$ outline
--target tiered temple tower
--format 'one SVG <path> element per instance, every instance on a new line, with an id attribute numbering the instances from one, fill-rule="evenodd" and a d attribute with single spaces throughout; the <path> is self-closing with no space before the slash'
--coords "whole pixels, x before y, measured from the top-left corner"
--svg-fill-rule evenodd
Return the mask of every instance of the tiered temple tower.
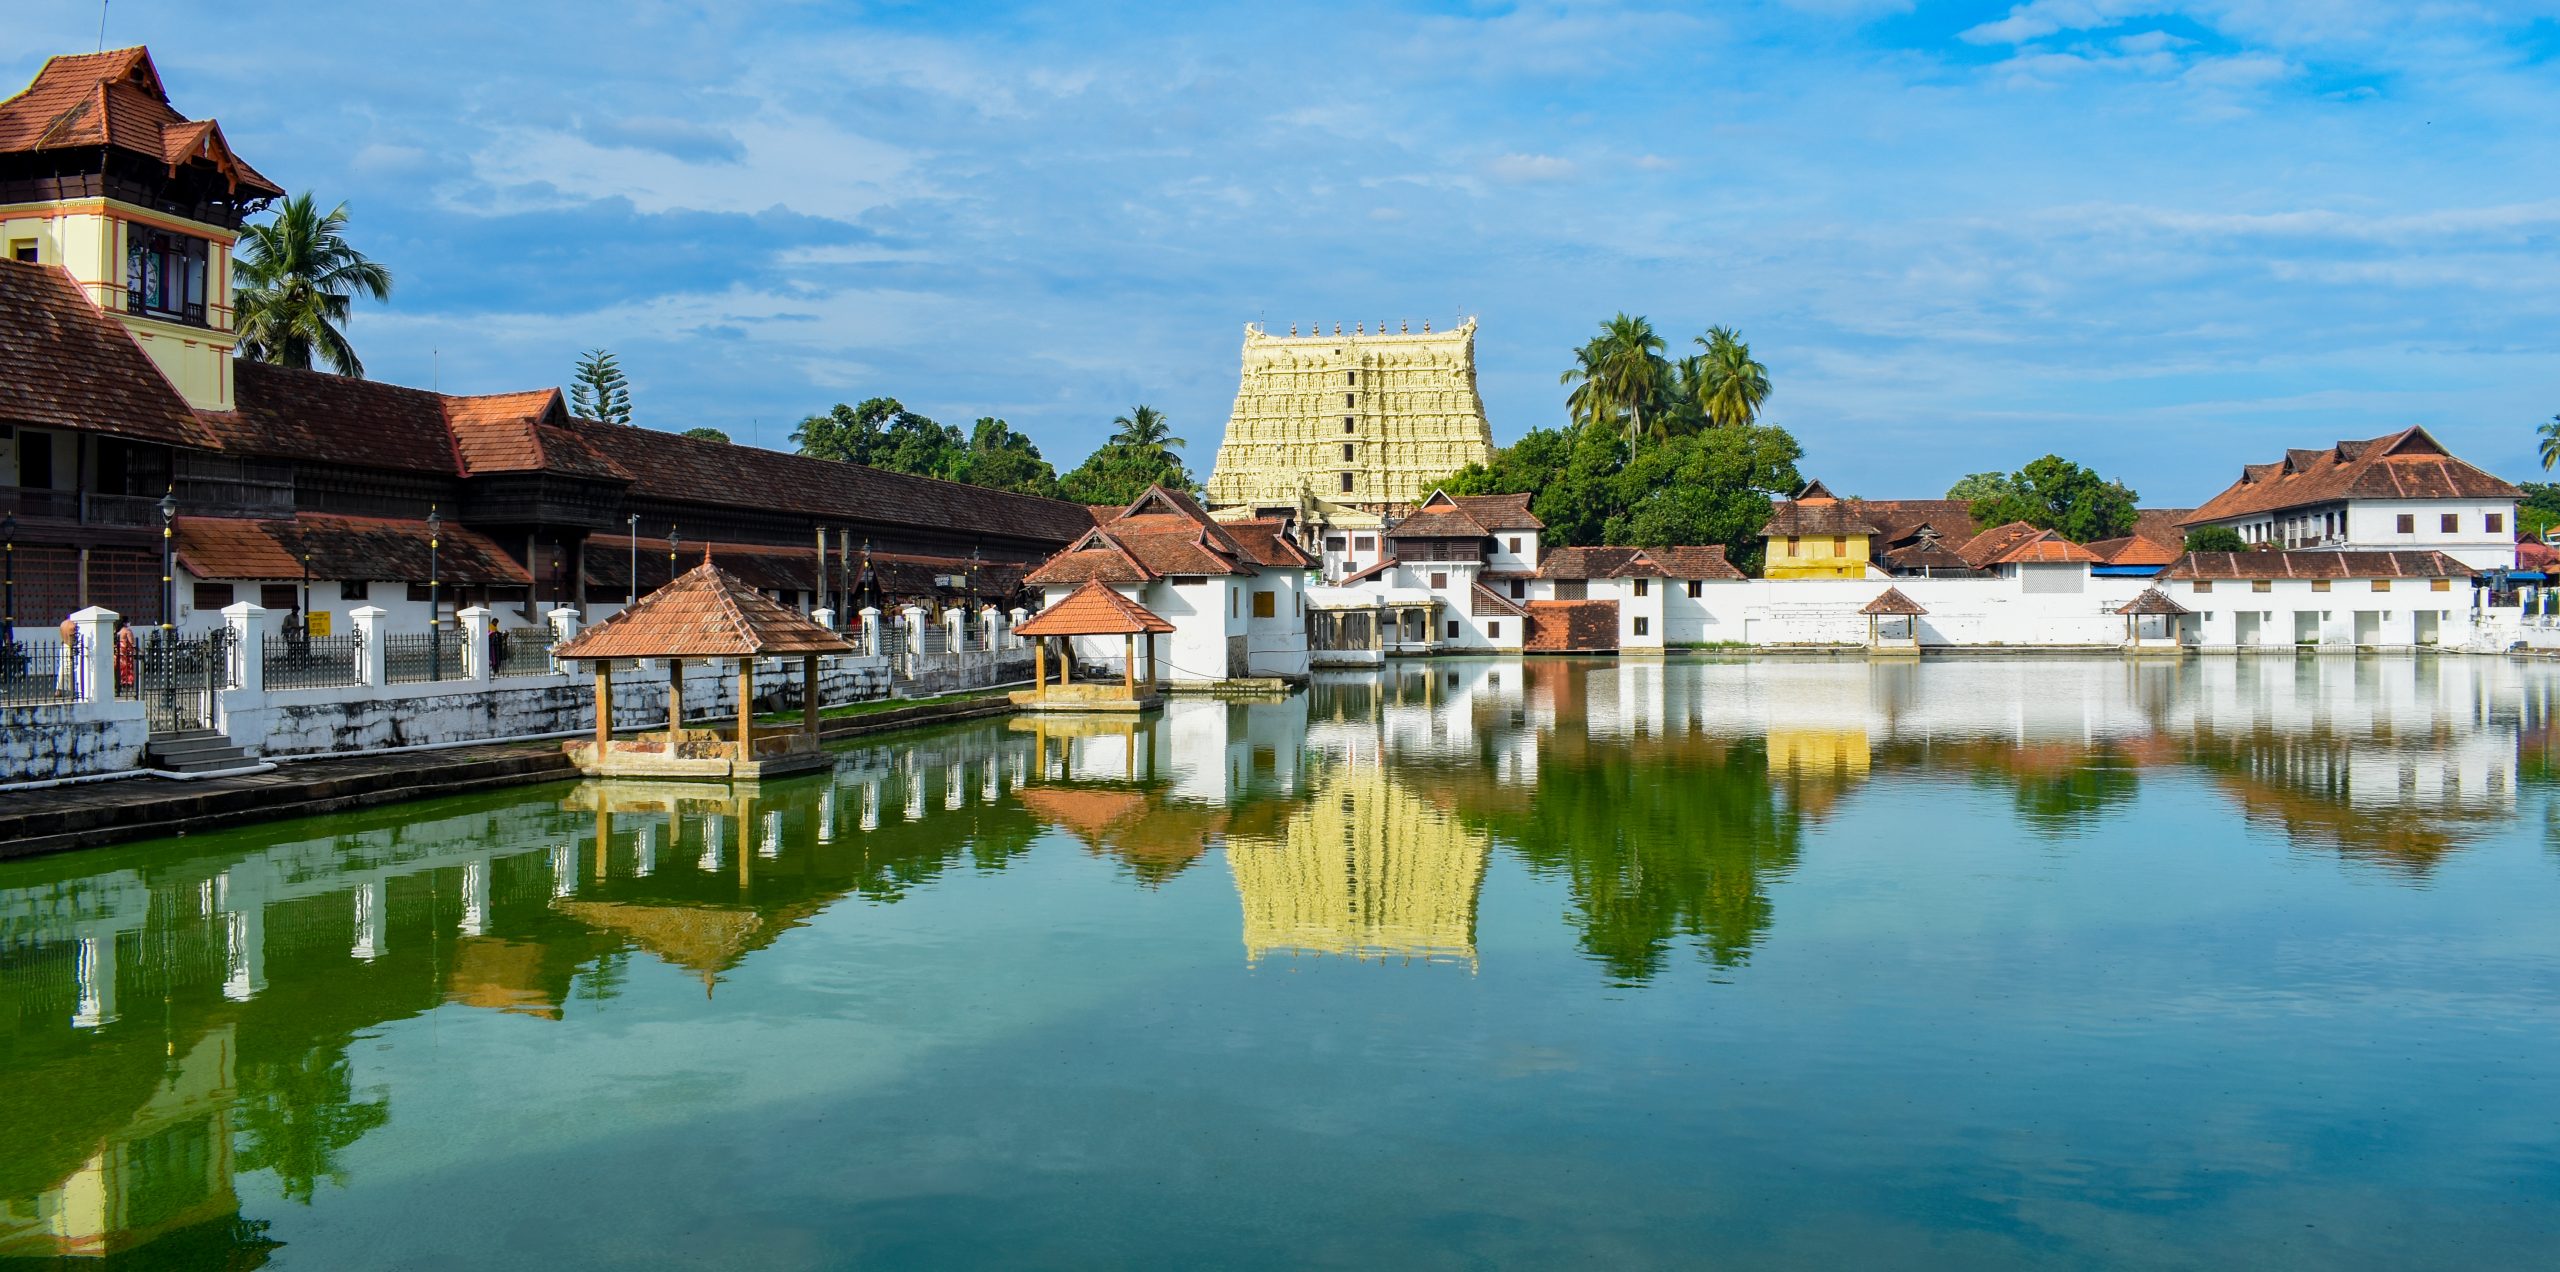
<path id="1" fill-rule="evenodd" d="M 1207 489 L 1212 506 L 1298 511 L 1310 496 L 1376 513 L 1401 512 L 1426 497 L 1441 480 L 1471 463 L 1489 462 L 1494 448 L 1475 380 L 1473 319 L 1449 331 L 1364 332 L 1277 336 L 1247 325 L 1240 386 Z"/>

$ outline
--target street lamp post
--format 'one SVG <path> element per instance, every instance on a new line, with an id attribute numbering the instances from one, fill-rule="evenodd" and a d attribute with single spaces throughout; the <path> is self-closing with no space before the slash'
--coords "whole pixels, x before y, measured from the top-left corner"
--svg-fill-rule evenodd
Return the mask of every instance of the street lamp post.
<path id="1" fill-rule="evenodd" d="M 301 570 L 299 623 L 301 628 L 300 635 L 307 640 L 310 634 L 311 595 L 310 580 L 310 565 L 311 559 L 306 536 L 297 536 L 301 539 L 299 553 Z"/>
<path id="2" fill-rule="evenodd" d="M 163 567 L 160 628 L 165 639 L 174 626 L 174 517 L 178 507 L 173 484 L 165 493 L 158 506 L 163 519 Z"/>
<path id="3" fill-rule="evenodd" d="M 430 652 L 431 658 L 430 679 L 441 680 L 440 568 L 440 535 L 442 520 L 436 505 L 432 505 L 426 521 L 430 534 Z"/>
<path id="4" fill-rule="evenodd" d="M 12 644 L 16 641 L 15 626 L 14 543 L 16 521 L 13 513 L 0 514 L 0 644 Z"/>
<path id="5" fill-rule="evenodd" d="M 668 555 L 671 583 L 677 572 L 677 560 L 682 536 L 671 522 L 668 539 L 670 545 Z"/>
<path id="6" fill-rule="evenodd" d="M 626 608 L 636 603 L 637 595 L 637 527 L 640 517 L 636 512 L 629 515 L 627 519 L 629 527 L 630 565 L 629 592 L 626 603 Z"/>

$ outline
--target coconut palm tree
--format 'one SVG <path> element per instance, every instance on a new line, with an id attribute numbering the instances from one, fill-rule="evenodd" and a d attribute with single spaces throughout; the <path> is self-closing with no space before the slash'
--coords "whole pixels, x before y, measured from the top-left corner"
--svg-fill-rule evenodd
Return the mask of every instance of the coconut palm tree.
<path id="1" fill-rule="evenodd" d="M 2560 414 L 2555 414 L 2551 421 L 2538 426 L 2537 431 L 2539 438 L 2539 458 L 2544 469 L 2549 472 L 2560 460 Z"/>
<path id="2" fill-rule="evenodd" d="M 364 367 L 343 332 L 353 296 L 360 294 L 387 301 L 393 285 L 390 270 L 368 259 L 346 241 L 347 207 L 343 202 L 324 214 L 317 210 L 311 193 L 288 198 L 269 222 L 249 226 L 234 264 L 237 326 L 243 355 L 262 361 L 308 370 L 316 357 L 338 374 L 361 378 Z"/>
<path id="3" fill-rule="evenodd" d="M 1659 408 L 1669 382 L 1669 368 L 1662 356 L 1666 344 L 1645 318 L 1620 313 L 1602 324 L 1600 334 L 1576 352 L 1577 365 L 1563 374 L 1558 382 L 1577 386 L 1567 401 L 1577 425 L 1624 419 L 1630 442 L 1647 433 L 1647 412 L 1654 412 L 1653 428 L 1668 422 Z"/>
<path id="4" fill-rule="evenodd" d="M 1162 413 L 1141 403 L 1131 413 L 1115 418 L 1116 431 L 1109 440 L 1110 444 L 1172 458 L 1168 448 L 1186 448 L 1187 440 L 1172 435 L 1168 423 Z"/>
<path id="5" fill-rule="evenodd" d="M 1718 325 L 1694 341 L 1704 349 L 1696 374 L 1698 404 L 1709 423 L 1726 426 L 1747 425 L 1755 421 L 1772 388 L 1766 366 L 1755 360 L 1736 330 Z"/>

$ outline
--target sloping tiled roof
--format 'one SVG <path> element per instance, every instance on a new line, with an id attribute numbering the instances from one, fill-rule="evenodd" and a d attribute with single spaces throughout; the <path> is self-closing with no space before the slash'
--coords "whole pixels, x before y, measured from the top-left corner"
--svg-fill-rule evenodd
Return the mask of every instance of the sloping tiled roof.
<path id="1" fill-rule="evenodd" d="M 1092 528 L 1091 513 L 1082 505 L 735 444 L 695 439 L 655 429 L 572 419 L 568 426 L 598 454 L 633 476 L 632 493 L 647 499 L 704 504 L 751 503 L 787 513 L 911 525 L 972 535 L 1064 543 Z"/>
<path id="2" fill-rule="evenodd" d="M 707 549 L 714 564 L 755 587 L 769 592 L 814 590 L 817 565 L 814 547 L 807 545 L 790 546 L 685 540 L 672 545 L 665 539 L 640 538 L 636 541 L 640 584 L 645 590 L 662 587 L 699 562 Z M 597 599 L 611 599 L 626 595 L 631 583 L 634 540 L 626 536 L 595 535 L 588 540 L 585 562 L 591 593 Z M 838 563 L 831 552 L 827 562 L 829 589 L 840 583 Z M 680 554 L 679 560 L 670 561 L 671 553 Z"/>
<path id="3" fill-rule="evenodd" d="M 1477 617 L 1525 616 L 1527 612 L 1520 604 L 1504 596 L 1479 581 L 1471 587 L 1470 604 L 1470 615 Z"/>
<path id="4" fill-rule="evenodd" d="M 444 399 L 434 392 L 315 371 L 291 369 L 245 359 L 234 359 L 236 410 L 227 413 L 199 412 L 197 418 L 217 437 L 221 449 L 238 454 L 450 476 L 459 474 L 459 463 L 446 422 Z"/>
<path id="5" fill-rule="evenodd" d="M 1942 539 L 1952 543 L 1960 543 L 1975 534 L 1970 501 L 1953 499 L 1896 499 L 1892 500 L 1863 500 L 1856 504 L 1859 514 L 1877 528 L 1876 535 L 1887 544 L 1897 543 L 1915 536 L 1923 526 L 1934 529 Z"/>
<path id="6" fill-rule="evenodd" d="M 1879 616 L 1924 616 L 1927 612 L 1925 608 L 1897 588 L 1889 588 L 1859 610 L 1862 615 Z"/>
<path id="7" fill-rule="evenodd" d="M 1984 569 L 1999 565 L 2029 563 L 2095 563 L 2099 558 L 2087 548 L 2071 542 L 2054 532 L 2018 520 L 1986 530 L 1958 550 L 1958 554 L 1971 568 Z"/>
<path id="8" fill-rule="evenodd" d="M 2278 512 L 2292 508 L 2347 499 L 2520 498 L 2522 493 L 2516 486 L 2450 455 L 2425 429 L 2414 427 L 2395 434 L 2364 441 L 2342 441 L 2322 450 L 2292 450 L 2278 463 L 2246 465 L 2241 479 L 2181 519 L 2180 524 L 2190 526 Z"/>
<path id="9" fill-rule="evenodd" d="M 2176 602 L 2155 587 L 2145 589 L 2142 593 L 2114 611 L 2119 615 L 2138 616 L 2183 616 L 2191 614 L 2192 610 Z"/>
<path id="10" fill-rule="evenodd" d="M 1284 534 L 1278 521 L 1259 519 L 1219 524 L 1186 495 L 1156 486 L 1099 526 L 1092 528 L 1029 575 L 1025 582 L 1042 586 L 1090 581 L 1133 583 L 1164 576 L 1253 575 L 1261 568 L 1306 569 L 1318 564 Z"/>
<path id="11" fill-rule="evenodd" d="M 556 651 L 561 659 L 609 659 L 672 657 L 737 657 L 849 653 L 852 647 L 835 633 L 763 595 L 746 582 L 707 561 L 600 624 L 583 631 Z"/>
<path id="12" fill-rule="evenodd" d="M 198 578 L 225 580 L 288 580 L 303 577 L 302 552 L 311 553 L 310 578 L 331 580 L 373 580 L 426 583 L 432 575 L 447 585 L 523 586 L 532 582 L 530 573 L 488 537 L 447 520 L 431 557 L 428 528 L 424 521 L 306 513 L 291 519 L 250 520 L 180 515 L 174 524 L 174 547 L 179 563 Z"/>
<path id="13" fill-rule="evenodd" d="M 458 463 L 466 477 L 509 472 L 550 472 L 605 481 L 629 482 L 630 474 L 594 450 L 567 423 L 569 418 L 557 388 L 491 395 L 443 397 L 442 406 Z"/>
<path id="14" fill-rule="evenodd" d="M 1162 633 L 1175 631 L 1174 625 L 1136 602 L 1122 596 L 1099 581 L 1087 581 L 1057 603 L 1050 606 L 1015 629 L 1021 635 L 1034 637 Z"/>
<path id="15" fill-rule="evenodd" d="M 1884 553 L 1884 563 L 1890 570 L 1908 573 L 1928 572 L 1943 573 L 1957 571 L 1980 572 L 1944 540 L 1917 541 Z"/>
<path id="16" fill-rule="evenodd" d="M 2172 580 L 2428 578 L 2468 578 L 2474 573 L 2470 567 L 2444 553 L 2429 550 L 2328 551 L 2323 550 L 2263 551 L 2187 553 L 2161 575 Z"/>
<path id="17" fill-rule="evenodd" d="M 1741 580 L 1746 577 L 1728 561 L 1724 545 L 1660 547 L 1645 549 L 1645 554 L 1659 566 L 1667 576 L 1676 579 L 1721 580 Z"/>
<path id="18" fill-rule="evenodd" d="M 1761 531 L 1762 536 L 1783 537 L 1874 535 L 1880 530 L 1863 512 L 1862 505 L 1855 501 L 1836 502 L 1826 501 L 1788 501 L 1775 504 L 1769 520 Z"/>
<path id="19" fill-rule="evenodd" d="M 1387 531 L 1388 538 L 1482 539 L 1490 533 L 1486 528 L 1466 513 L 1453 507 L 1418 511 Z"/>
<path id="20" fill-rule="evenodd" d="M 2146 508 L 2137 510 L 2137 520 L 2132 532 L 2136 536 L 2150 539 L 2182 552 L 2186 533 L 2180 524 L 2195 511 L 2188 508 Z"/>
<path id="21" fill-rule="evenodd" d="M 203 445 L 206 439 L 189 408 L 119 323 L 90 303 L 63 269 L 13 261 L 0 261 L 0 422 L 96 432 L 173 445 Z"/>
<path id="22" fill-rule="evenodd" d="M 2180 548 L 2140 534 L 2134 534 L 2117 538 L 2098 541 L 2084 546 L 2103 564 L 2126 566 L 2166 566 L 2183 554 Z"/>
<path id="23" fill-rule="evenodd" d="M 1530 511 L 1531 493 L 1472 496 L 1447 496 L 1461 512 L 1489 531 L 1544 530 L 1544 523 Z"/>
<path id="24" fill-rule="evenodd" d="M 1269 519 L 1252 519 L 1222 523 L 1228 535 L 1249 559 L 1261 565 L 1277 567 L 1314 568 L 1321 564 L 1287 535 L 1281 522 Z"/>
<path id="25" fill-rule="evenodd" d="M 1599 546 L 1569 547 L 1547 549 L 1541 561 L 1537 577 L 1549 579 L 1596 579 L 1631 577 L 1671 577 L 1661 565 L 1640 548 Z"/>
<path id="26" fill-rule="evenodd" d="M 276 197 L 284 192 L 231 151 L 214 121 L 188 121 L 171 107 L 146 49 L 136 47 L 83 55 L 49 57 L 25 90 L 0 103 L 0 153 L 23 153 L 108 147 L 146 156 L 173 168 L 186 163 L 203 161 L 236 190 Z"/>

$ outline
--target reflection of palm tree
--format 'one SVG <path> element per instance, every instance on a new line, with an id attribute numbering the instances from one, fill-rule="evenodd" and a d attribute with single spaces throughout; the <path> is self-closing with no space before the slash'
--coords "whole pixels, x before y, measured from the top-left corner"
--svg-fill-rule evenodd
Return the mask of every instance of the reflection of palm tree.
<path id="1" fill-rule="evenodd" d="M 235 1163 L 239 1170 L 273 1170 L 286 1197 L 311 1204 L 318 1180 L 344 1181 L 336 1161 L 339 1153 L 388 1120 L 387 1098 L 358 1103 L 352 1090 L 351 1069 L 341 1042 L 319 1045 L 278 1061 L 243 1061 L 237 1119 L 244 1141 Z"/>

